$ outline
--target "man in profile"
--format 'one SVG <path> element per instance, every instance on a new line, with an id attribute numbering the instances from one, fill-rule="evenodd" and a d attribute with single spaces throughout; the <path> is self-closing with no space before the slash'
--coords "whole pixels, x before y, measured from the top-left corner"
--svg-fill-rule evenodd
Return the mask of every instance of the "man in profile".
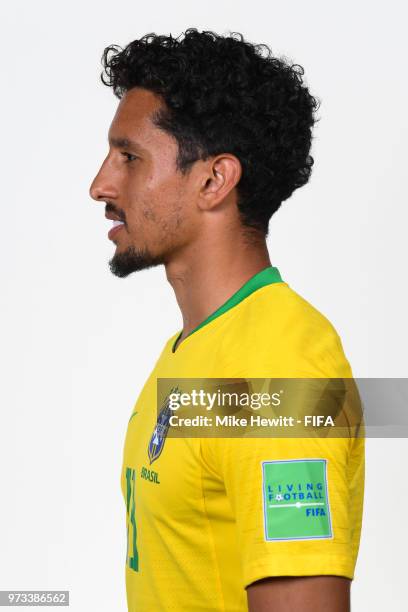
<path id="1" fill-rule="evenodd" d="M 303 68 L 273 56 L 267 45 L 252 45 L 239 34 L 225 36 L 190 29 L 178 38 L 149 34 L 121 48 L 112 45 L 104 50 L 102 80 L 121 99 L 109 130 L 109 152 L 91 186 L 91 197 L 105 206 L 105 216 L 113 222 L 109 235 L 116 248 L 109 267 L 120 278 L 151 266 L 164 265 L 182 314 L 183 328 L 169 339 L 139 397 L 128 425 L 123 459 L 122 488 L 127 510 L 127 547 L 126 584 L 129 611 L 282 612 L 346 612 L 349 608 L 350 581 L 353 577 L 360 537 L 364 460 L 362 440 L 311 438 L 278 439 L 268 438 L 170 438 L 167 406 L 157 415 L 157 378 L 352 378 L 352 373 L 337 333 L 327 319 L 290 287 L 270 260 L 266 240 L 270 218 L 290 195 L 309 180 L 313 162 L 309 152 L 318 104 L 302 80 Z M 308 490 L 316 492 L 313 502 L 298 496 Z"/>

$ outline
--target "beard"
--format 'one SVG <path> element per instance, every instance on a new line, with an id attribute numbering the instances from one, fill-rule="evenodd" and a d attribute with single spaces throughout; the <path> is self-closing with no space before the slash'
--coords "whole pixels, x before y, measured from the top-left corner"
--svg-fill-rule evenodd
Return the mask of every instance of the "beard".
<path id="1" fill-rule="evenodd" d="M 164 259 L 160 256 L 153 256 L 146 250 L 138 250 L 132 246 L 120 253 L 115 254 L 109 262 L 109 266 L 112 273 L 116 276 L 123 278 L 134 272 L 164 264 Z"/>

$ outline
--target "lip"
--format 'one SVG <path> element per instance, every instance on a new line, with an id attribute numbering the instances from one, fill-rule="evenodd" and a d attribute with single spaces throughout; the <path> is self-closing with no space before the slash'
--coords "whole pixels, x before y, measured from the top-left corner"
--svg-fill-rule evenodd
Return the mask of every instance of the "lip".
<path id="1" fill-rule="evenodd" d="M 111 241 L 112 240 L 114 236 L 124 228 L 124 225 L 119 225 L 110 229 L 110 230 L 108 233 L 108 237 Z"/>

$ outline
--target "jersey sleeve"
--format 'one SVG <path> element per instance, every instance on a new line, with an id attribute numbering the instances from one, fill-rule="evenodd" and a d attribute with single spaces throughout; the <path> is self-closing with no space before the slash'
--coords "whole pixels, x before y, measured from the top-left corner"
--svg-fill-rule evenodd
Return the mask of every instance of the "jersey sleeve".
<path id="1" fill-rule="evenodd" d="M 218 439 L 212 449 L 229 499 L 235 521 L 241 554 L 244 587 L 263 578 L 279 576 L 335 575 L 353 578 L 360 537 L 364 476 L 364 442 L 362 438 L 349 439 L 343 438 L 329 439 L 313 438 L 283 439 L 242 439 Z"/>
<path id="2" fill-rule="evenodd" d="M 343 408 L 344 397 L 342 393 L 328 397 L 340 398 L 340 403 L 322 405 L 328 409 L 343 407 L 337 417 L 345 428 L 345 437 L 223 437 L 208 442 L 208 460 L 224 486 L 235 523 L 241 560 L 243 587 L 266 577 L 291 576 L 336 575 L 353 579 L 359 545 L 363 504 L 364 474 L 364 437 L 359 428 L 360 415 Z M 275 378 L 344 381 L 353 377 L 350 365 L 345 356 L 340 338 L 330 322 L 294 292 L 284 287 L 269 300 L 265 300 L 265 316 L 268 323 L 254 325 L 250 312 L 240 321 L 242 333 L 224 341 L 223 354 L 227 364 L 219 369 L 232 377 L 247 379 Z M 299 414 L 322 414 L 319 395 L 298 395 Z M 259 317 L 263 316 L 260 306 L 256 311 Z M 280 324 L 272 325 L 275 318 Z M 313 392 L 313 386 L 307 386 Z"/>

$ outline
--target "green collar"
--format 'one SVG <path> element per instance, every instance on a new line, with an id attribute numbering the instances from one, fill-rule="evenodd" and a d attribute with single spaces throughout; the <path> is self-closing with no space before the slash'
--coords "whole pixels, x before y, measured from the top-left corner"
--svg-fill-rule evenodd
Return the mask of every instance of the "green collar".
<path id="1" fill-rule="evenodd" d="M 255 291 L 267 285 L 274 283 L 283 282 L 279 270 L 275 267 L 269 266 L 253 276 L 235 293 L 222 305 L 211 314 L 194 329 L 190 333 L 187 337 L 188 337 L 203 327 L 235 306 Z M 182 330 L 177 337 L 173 344 L 172 351 L 174 354 L 179 339 L 182 334 Z"/>

